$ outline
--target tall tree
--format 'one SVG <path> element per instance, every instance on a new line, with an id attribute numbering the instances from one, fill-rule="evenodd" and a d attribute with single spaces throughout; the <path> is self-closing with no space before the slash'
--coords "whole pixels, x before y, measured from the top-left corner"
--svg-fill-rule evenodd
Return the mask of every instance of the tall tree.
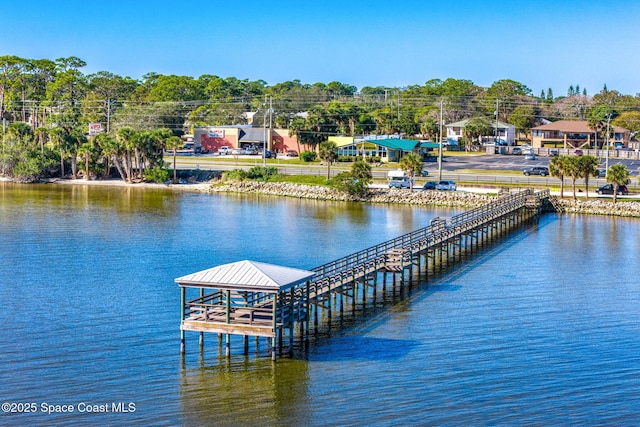
<path id="1" fill-rule="evenodd" d="M 467 121 L 463 129 L 463 134 L 466 142 L 465 147 L 466 151 L 470 151 L 474 140 L 478 138 L 478 144 L 481 137 L 490 135 L 494 132 L 492 123 L 489 119 L 483 116 L 478 116 L 472 118 Z"/>
<path id="2" fill-rule="evenodd" d="M 567 159 L 570 157 L 562 155 L 560 156 L 556 156 L 551 159 L 549 166 L 550 174 L 560 180 L 560 197 L 563 198 L 564 196 L 564 178 L 568 172 Z"/>
<path id="3" fill-rule="evenodd" d="M 319 149 L 319 158 L 327 163 L 327 180 L 331 179 L 330 178 L 330 168 L 332 164 L 338 159 L 338 152 L 336 143 L 332 141 L 325 141 L 320 144 Z"/>
<path id="4" fill-rule="evenodd" d="M 598 159 L 594 156 L 585 155 L 577 157 L 577 165 L 580 171 L 580 175 L 584 180 L 585 186 L 585 190 L 586 198 L 590 197 L 589 196 L 589 180 L 591 176 L 596 176 L 599 163 Z"/>
<path id="5" fill-rule="evenodd" d="M 418 154 L 414 153 L 411 153 L 404 155 L 400 161 L 400 168 L 404 171 L 409 175 L 410 179 L 410 188 L 412 192 L 413 190 L 415 176 L 417 172 L 422 170 L 423 165 L 422 158 Z"/>
<path id="6" fill-rule="evenodd" d="M 166 149 L 172 150 L 173 162 L 173 183 L 176 184 L 177 182 L 177 171 L 176 162 L 177 150 L 183 146 L 182 139 L 176 136 L 170 136 L 166 141 Z"/>
<path id="7" fill-rule="evenodd" d="M 626 185 L 629 181 L 629 172 L 625 164 L 619 163 L 612 166 L 607 170 L 606 181 L 612 184 L 614 188 L 613 198 L 613 202 L 616 203 L 619 186 Z"/>

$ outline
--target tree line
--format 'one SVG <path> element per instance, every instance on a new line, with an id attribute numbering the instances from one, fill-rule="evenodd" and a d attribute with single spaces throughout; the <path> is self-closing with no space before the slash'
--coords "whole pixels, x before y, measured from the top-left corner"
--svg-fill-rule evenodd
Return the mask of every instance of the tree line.
<path id="1" fill-rule="evenodd" d="M 89 174 L 115 167 L 125 180 L 133 180 L 160 165 L 157 160 L 162 147 L 168 147 L 170 136 L 177 136 L 203 125 L 247 125 L 251 111 L 254 125 L 267 125 L 287 129 L 302 144 L 314 149 L 332 135 L 397 134 L 428 139 L 439 139 L 443 124 L 471 118 L 475 122 L 465 136 L 468 144 L 474 144 L 476 133 L 485 131 L 494 119 L 511 123 L 524 135 L 543 118 L 552 120 L 567 119 L 587 120 L 596 132 L 604 132 L 607 122 L 630 129 L 634 135 L 640 130 L 640 98 L 604 88 L 592 97 L 580 85 L 571 86 L 565 96 L 554 96 L 551 88 L 535 97 L 525 84 L 508 79 L 498 80 L 486 89 L 464 79 L 431 79 L 424 83 L 401 88 L 380 86 L 359 88 L 340 82 L 306 84 L 296 80 L 269 85 L 263 80 L 250 80 L 206 74 L 196 77 L 148 73 L 138 80 L 104 71 L 91 74 L 81 73 L 86 64 L 81 58 L 29 59 L 13 56 L 0 56 L 0 118 L 3 134 L 0 170 L 6 174 L 48 175 L 76 175 L 78 157 L 85 163 L 78 168 Z M 90 123 L 100 123 L 104 136 L 87 135 Z M 29 167 L 17 166 L 17 156 L 28 160 Z M 29 132 L 17 123 L 28 124 Z M 49 156 L 61 161 L 48 162 Z"/>

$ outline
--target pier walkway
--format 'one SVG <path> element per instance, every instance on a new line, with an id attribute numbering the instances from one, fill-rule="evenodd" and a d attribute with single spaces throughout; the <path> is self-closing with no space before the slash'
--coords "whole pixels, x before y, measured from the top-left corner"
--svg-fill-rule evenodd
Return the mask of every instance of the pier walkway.
<path id="1" fill-rule="evenodd" d="M 226 337 L 226 355 L 230 355 L 231 335 L 243 335 L 245 354 L 249 348 L 249 336 L 268 338 L 272 357 L 275 361 L 277 351 L 282 352 L 285 333 L 291 350 L 297 332 L 301 340 L 308 341 L 311 330 L 318 331 L 323 322 L 330 325 L 334 316 L 343 316 L 348 305 L 355 313 L 356 307 L 377 303 L 391 287 L 390 292 L 402 292 L 405 286 L 411 286 L 416 273 L 429 275 L 460 262 L 465 255 L 471 254 L 533 219 L 546 210 L 554 210 L 555 200 L 547 190 L 541 191 L 524 190 L 500 197 L 488 204 L 452 217 L 434 218 L 428 226 L 309 270 L 303 270 L 249 261 L 244 261 L 223 265 L 175 279 L 181 289 L 181 352 L 185 352 L 185 331 L 199 331 L 202 346 L 205 332 L 217 333 L 222 344 L 222 336 Z M 187 288 L 192 295 L 188 300 Z"/>

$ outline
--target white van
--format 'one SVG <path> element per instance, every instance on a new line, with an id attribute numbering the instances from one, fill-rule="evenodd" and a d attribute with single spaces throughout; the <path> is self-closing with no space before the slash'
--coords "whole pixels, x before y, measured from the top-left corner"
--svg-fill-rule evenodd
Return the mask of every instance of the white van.
<path id="1" fill-rule="evenodd" d="M 388 183 L 389 188 L 410 188 L 411 184 L 410 178 L 404 171 L 400 170 L 388 171 Z"/>

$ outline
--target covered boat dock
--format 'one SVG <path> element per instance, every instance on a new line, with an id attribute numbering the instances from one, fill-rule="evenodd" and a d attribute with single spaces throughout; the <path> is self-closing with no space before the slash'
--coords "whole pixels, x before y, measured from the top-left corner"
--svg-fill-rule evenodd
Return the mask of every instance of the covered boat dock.
<path id="1" fill-rule="evenodd" d="M 282 339 L 283 328 L 290 329 L 289 336 L 292 341 L 294 324 L 298 320 L 306 318 L 307 302 L 301 300 L 305 294 L 296 286 L 309 281 L 316 272 L 245 260 L 212 268 L 174 279 L 181 289 L 181 353 L 185 352 L 185 331 L 200 331 L 200 343 L 203 344 L 203 332 L 211 332 L 226 335 L 226 355 L 230 356 L 230 335 L 243 335 L 245 342 L 245 352 L 248 347 L 248 336 L 271 338 L 272 359 L 276 357 L 276 338 Z M 187 300 L 187 288 L 199 289 L 199 297 Z"/>

